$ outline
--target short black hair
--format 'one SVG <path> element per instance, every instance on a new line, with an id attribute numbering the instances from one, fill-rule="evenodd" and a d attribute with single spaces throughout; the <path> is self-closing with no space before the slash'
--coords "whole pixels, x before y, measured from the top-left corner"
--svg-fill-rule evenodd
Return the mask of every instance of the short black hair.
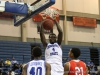
<path id="1" fill-rule="evenodd" d="M 40 57 L 42 55 L 42 51 L 40 47 L 37 46 L 32 49 L 32 53 L 34 57 Z"/>
<path id="2" fill-rule="evenodd" d="M 56 34 L 52 33 L 50 33 L 49 36 L 50 39 L 50 35 L 55 35 L 56 37 Z"/>
<path id="3" fill-rule="evenodd" d="M 72 54 L 73 52 L 74 58 L 78 58 L 80 56 L 81 52 L 79 48 L 74 48 L 76 47 L 72 48 L 71 49 Z"/>

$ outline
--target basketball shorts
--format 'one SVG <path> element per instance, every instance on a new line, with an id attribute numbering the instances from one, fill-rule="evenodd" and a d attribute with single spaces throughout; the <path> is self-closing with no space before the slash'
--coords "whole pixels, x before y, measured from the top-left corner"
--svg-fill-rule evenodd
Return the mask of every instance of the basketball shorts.
<path id="1" fill-rule="evenodd" d="M 54 64 L 50 64 L 51 66 L 51 75 L 63 75 L 64 71 L 64 69 L 62 65 Z"/>

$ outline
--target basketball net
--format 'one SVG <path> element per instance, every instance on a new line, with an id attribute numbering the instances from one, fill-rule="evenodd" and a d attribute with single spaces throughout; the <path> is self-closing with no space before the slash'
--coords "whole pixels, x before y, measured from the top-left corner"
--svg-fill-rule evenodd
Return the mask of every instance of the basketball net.
<path id="1" fill-rule="evenodd" d="M 53 22 L 53 17 L 55 16 L 57 21 L 59 22 L 59 9 L 58 9 L 54 7 L 50 7 L 48 8 L 42 12 L 36 15 L 32 18 L 34 22 L 41 22 L 43 20 L 42 17 L 44 15 L 46 15 L 46 19 L 51 19 Z"/>

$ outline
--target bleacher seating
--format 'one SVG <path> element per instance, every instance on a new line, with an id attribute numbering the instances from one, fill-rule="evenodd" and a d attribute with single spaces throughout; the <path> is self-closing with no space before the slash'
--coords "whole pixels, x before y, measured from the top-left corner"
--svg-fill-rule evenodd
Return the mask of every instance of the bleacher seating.
<path id="1" fill-rule="evenodd" d="M 30 55 L 31 54 L 31 50 L 30 43 L 19 42 L 7 41 L 0 41 L 0 59 L 2 59 L 6 60 L 6 58 L 10 58 L 11 60 L 12 57 L 16 57 L 14 58 L 19 61 L 21 63 L 23 63 L 23 55 L 25 54 L 29 54 Z M 25 61 L 29 61 L 30 60 L 30 56 L 27 56 L 27 57 Z"/>
<path id="2" fill-rule="evenodd" d="M 87 63 L 89 60 L 90 62 L 90 54 L 89 47 L 78 46 L 68 45 L 64 45 L 62 47 L 63 51 L 63 55 L 64 59 L 65 57 L 69 59 L 70 60 L 68 57 L 68 53 L 69 51 L 72 47 L 76 47 L 80 48 L 81 52 L 81 57 L 80 55 L 79 59 L 82 60 Z M 65 63 L 64 61 L 63 63 Z"/>
<path id="3" fill-rule="evenodd" d="M 31 57 L 31 47 L 29 42 L 21 42 L 7 41 L 0 41 L 0 59 L 2 59 L 6 60 L 6 58 L 10 58 L 11 59 L 12 57 L 16 57 L 14 58 L 20 62 L 20 63 L 24 63 L 29 61 Z M 89 48 L 91 47 L 85 46 L 80 46 L 66 45 L 62 45 L 63 54 L 63 58 L 66 58 L 70 60 L 68 57 L 68 53 L 70 49 L 71 48 L 73 47 L 77 47 L 81 49 L 81 56 L 78 58 L 80 59 L 87 63 L 89 60 L 90 62 L 90 52 Z M 42 50 L 43 50 L 43 54 L 42 59 L 44 59 L 44 52 L 42 44 L 40 43 Z M 97 47 L 97 48 L 99 51 L 99 58 L 100 56 L 100 47 Z M 63 63 L 67 62 L 65 61 L 67 60 L 63 60 Z M 100 57 L 99 59 L 99 65 L 100 63 Z"/>

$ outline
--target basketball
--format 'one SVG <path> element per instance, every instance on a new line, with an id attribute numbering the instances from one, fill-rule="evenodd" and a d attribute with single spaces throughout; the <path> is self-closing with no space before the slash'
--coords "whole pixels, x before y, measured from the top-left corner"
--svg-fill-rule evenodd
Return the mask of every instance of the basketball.
<path id="1" fill-rule="evenodd" d="M 44 22 L 42 24 L 44 29 L 47 30 L 51 30 L 53 28 L 53 24 L 54 24 L 52 20 L 48 19 L 44 20 Z"/>

